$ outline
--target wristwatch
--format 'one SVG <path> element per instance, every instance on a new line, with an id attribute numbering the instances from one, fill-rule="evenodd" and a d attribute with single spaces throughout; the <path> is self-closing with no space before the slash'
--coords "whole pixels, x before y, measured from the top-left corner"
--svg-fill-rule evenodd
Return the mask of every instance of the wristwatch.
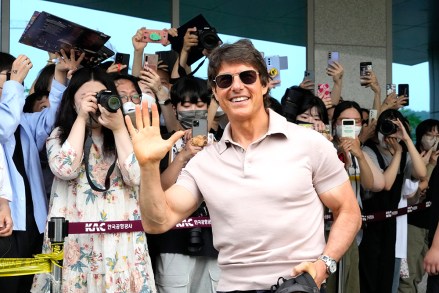
<path id="1" fill-rule="evenodd" d="M 321 255 L 318 259 L 318 260 L 322 260 L 325 264 L 326 266 L 326 270 L 328 274 L 329 275 L 330 275 L 336 272 L 337 268 L 337 264 L 335 260 L 330 257 L 326 255 Z"/>
<path id="2" fill-rule="evenodd" d="M 167 99 L 165 100 L 157 100 L 159 105 L 169 105 L 167 104 L 171 103 L 171 99 Z"/>

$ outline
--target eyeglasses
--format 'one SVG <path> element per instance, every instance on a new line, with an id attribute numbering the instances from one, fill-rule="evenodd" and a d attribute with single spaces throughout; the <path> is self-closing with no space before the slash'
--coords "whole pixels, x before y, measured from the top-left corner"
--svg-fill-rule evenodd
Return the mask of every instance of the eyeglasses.
<path id="1" fill-rule="evenodd" d="M 231 86 L 232 85 L 234 76 L 239 76 L 240 79 L 244 84 L 249 85 L 255 83 L 257 79 L 257 77 L 259 73 L 257 71 L 253 70 L 246 70 L 239 73 L 233 74 L 221 74 L 215 77 L 214 81 L 219 88 L 221 88 L 225 89 Z"/>
<path id="2" fill-rule="evenodd" d="M 131 100 L 134 104 L 140 104 L 141 100 L 141 96 L 137 94 L 133 94 L 135 95 L 127 96 L 121 96 L 121 99 L 123 103 L 127 102 Z"/>

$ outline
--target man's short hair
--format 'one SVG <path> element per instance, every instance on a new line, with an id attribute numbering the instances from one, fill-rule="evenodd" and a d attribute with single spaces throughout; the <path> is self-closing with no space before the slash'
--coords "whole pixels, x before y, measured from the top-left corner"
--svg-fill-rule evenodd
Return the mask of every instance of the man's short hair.
<path id="1" fill-rule="evenodd" d="M 213 50 L 211 54 L 209 55 L 208 78 L 209 85 L 214 89 L 216 85 L 214 80 L 218 73 L 220 68 L 224 63 L 233 64 L 246 64 L 254 67 L 259 74 L 259 77 L 263 86 L 267 86 L 270 80 L 265 61 L 260 52 L 255 48 L 250 40 L 246 39 L 242 39 L 232 44 L 225 44 Z M 268 99 L 268 90 L 267 94 L 263 97 Z"/>
<path id="2" fill-rule="evenodd" d="M 172 86 L 170 92 L 171 102 L 174 106 L 185 101 L 188 97 L 191 103 L 196 104 L 200 98 L 200 100 L 208 105 L 210 104 L 212 94 L 210 90 L 207 85 L 207 81 L 203 79 L 197 77 L 191 76 L 185 76 L 178 79 L 176 83 Z"/>

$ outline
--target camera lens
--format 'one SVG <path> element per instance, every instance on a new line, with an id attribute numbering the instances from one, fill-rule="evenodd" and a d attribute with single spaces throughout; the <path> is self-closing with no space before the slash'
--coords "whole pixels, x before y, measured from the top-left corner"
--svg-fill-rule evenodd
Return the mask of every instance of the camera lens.
<path id="1" fill-rule="evenodd" d="M 217 34 L 215 29 L 210 27 L 204 27 L 204 28 L 198 31 L 199 40 L 201 47 L 206 49 L 211 50 L 217 47 L 220 40 Z"/>
<path id="2" fill-rule="evenodd" d="M 110 109 L 114 112 L 115 112 L 121 107 L 121 103 L 120 100 L 117 96 L 110 96 L 107 103 L 109 109 Z"/>
<path id="3" fill-rule="evenodd" d="M 388 136 L 392 134 L 396 133 L 397 129 L 397 125 L 395 125 L 391 120 L 385 119 L 387 120 L 382 121 L 381 125 L 379 127 L 379 132 L 381 132 L 384 136 Z"/>
<path id="4" fill-rule="evenodd" d="M 199 125 L 199 120 L 193 120 L 193 125 L 194 127 L 198 127 Z"/>

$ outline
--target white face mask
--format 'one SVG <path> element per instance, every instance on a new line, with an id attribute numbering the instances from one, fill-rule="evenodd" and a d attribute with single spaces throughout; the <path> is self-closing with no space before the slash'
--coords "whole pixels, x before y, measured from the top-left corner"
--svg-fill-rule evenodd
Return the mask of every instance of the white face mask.
<path id="1" fill-rule="evenodd" d="M 342 138 L 342 125 L 337 125 L 336 128 L 336 136 L 340 138 L 341 136 Z M 357 126 L 356 124 L 355 129 L 355 135 L 357 138 L 360 133 L 362 128 L 362 126 Z"/>
<path id="2" fill-rule="evenodd" d="M 422 147 L 427 151 L 431 149 L 436 143 L 437 142 L 437 138 L 436 136 L 432 137 L 430 136 L 424 135 L 421 140 Z"/>
<path id="3" fill-rule="evenodd" d="M 151 105 L 154 103 L 156 103 L 156 99 L 152 96 L 148 94 L 142 93 L 142 101 L 147 101 L 148 103 L 148 108 L 151 108 Z"/>
<path id="4" fill-rule="evenodd" d="M 124 114 L 128 114 L 132 112 L 135 112 L 135 104 L 132 102 L 130 101 L 123 104 L 123 112 Z"/>

